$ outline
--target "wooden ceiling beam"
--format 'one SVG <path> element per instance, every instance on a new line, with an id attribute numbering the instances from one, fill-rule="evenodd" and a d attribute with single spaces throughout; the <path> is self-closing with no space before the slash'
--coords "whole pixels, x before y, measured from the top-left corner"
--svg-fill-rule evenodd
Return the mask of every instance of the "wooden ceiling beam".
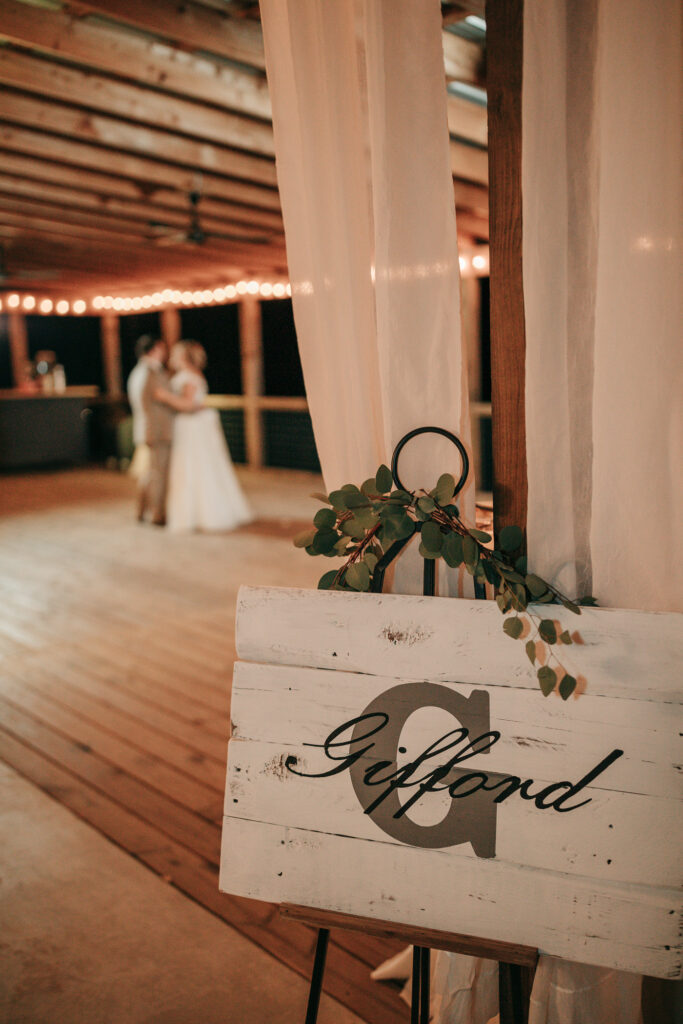
<path id="1" fill-rule="evenodd" d="M 195 171 L 148 157 L 99 148 L 87 133 L 83 133 L 84 142 L 71 138 L 0 122 L 0 149 L 40 160 L 46 167 L 71 168 L 78 174 L 85 170 L 102 176 L 104 166 L 110 182 L 115 176 L 130 198 L 141 199 L 175 189 L 186 196 L 195 184 Z M 275 188 L 236 181 L 202 171 L 202 191 L 204 196 L 279 211 L 279 195 Z M 30 115 L 37 112 L 36 101 L 30 99 L 28 111 L 23 105 L 24 122 L 30 125 Z M 54 118 L 57 127 L 67 130 L 73 124 L 73 118 Z M 15 106 L 15 117 L 22 117 L 22 110 Z"/>
<path id="2" fill-rule="evenodd" d="M 144 85 L 266 120 L 272 120 L 272 112 L 266 79 L 263 73 L 233 67 L 177 49 L 154 38 L 126 30 L 125 26 L 112 27 L 60 10 L 41 9 L 38 16 L 34 8 L 16 0 L 0 0 L 0 36 L 12 42 L 129 79 Z"/>
<path id="3" fill-rule="evenodd" d="M 170 4 L 165 0 L 75 0 L 67 5 L 70 9 L 82 12 L 96 13 L 110 20 L 152 33 L 183 49 L 216 54 L 238 63 L 265 70 L 262 30 L 259 21 L 234 18 L 196 3 L 188 2 Z M 471 84 L 481 84 L 483 76 L 483 56 L 481 47 L 476 43 L 444 30 L 443 39 L 445 72 L 448 78 Z"/>
<path id="4" fill-rule="evenodd" d="M 17 0 L 0 0 L 0 36 L 14 43 L 128 79 L 141 85 L 268 121 L 272 121 L 272 111 L 265 74 L 229 67 L 203 57 L 199 58 L 121 27 L 114 28 L 58 10 L 41 9 L 40 16 L 36 16 L 35 9 Z M 448 98 L 448 121 L 451 134 L 486 146 L 486 108 L 451 94 Z"/>
<path id="5" fill-rule="evenodd" d="M 147 222 L 118 215 L 109 215 L 100 211 L 93 212 L 68 207 L 52 197 L 44 199 L 24 198 L 0 193 L 0 210 L 29 216 L 34 215 L 41 220 L 53 220 L 62 225 L 71 225 L 78 228 L 101 230 L 103 237 L 119 237 L 125 241 L 136 238 L 148 242 L 151 248 L 155 237 Z M 262 247 L 267 246 L 273 250 L 284 251 L 284 240 L 280 237 L 268 238 L 263 242 L 251 242 L 250 237 L 254 233 L 248 229 L 236 227 L 228 231 L 225 225 L 221 225 L 226 234 L 232 234 L 235 238 L 223 238 L 212 236 L 210 240 L 211 244 L 219 248 L 229 246 Z M 179 224 L 180 229 L 187 227 L 187 222 Z"/>
<path id="6" fill-rule="evenodd" d="M 214 53 L 235 62 L 265 70 L 265 61 L 261 25 L 257 22 L 231 18 L 193 2 L 171 3 L 165 0 L 79 0 L 67 3 L 69 8 L 81 12 L 95 13 L 108 19 L 149 32 L 187 50 Z"/>
<path id="7" fill-rule="evenodd" d="M 448 93 L 447 100 L 447 111 L 449 134 L 473 142 L 484 147 L 487 145 L 488 128 L 487 107 Z"/>
<path id="8" fill-rule="evenodd" d="M 5 122 L 44 130 L 48 132 L 95 144 L 110 150 L 124 151 L 178 165 L 198 171 L 232 177 L 276 188 L 276 173 L 274 161 L 192 139 L 150 127 L 137 125 L 106 115 L 80 110 L 64 104 L 22 95 L 5 88 L 5 95 L 0 98 L 1 116 Z M 102 162 L 99 166 L 107 166 L 107 154 L 100 154 Z"/>
<path id="9" fill-rule="evenodd" d="M 451 168 L 453 177 L 478 184 L 488 184 L 488 162 L 487 151 L 452 139 L 450 140 Z"/>
<path id="10" fill-rule="evenodd" d="M 74 179 L 67 184 L 41 180 L 22 172 L 21 162 L 16 169 L 19 173 L 12 174 L 13 162 L 9 153 L 9 160 L 0 156 L 0 192 L 17 198 L 41 200 L 62 204 L 67 208 L 73 208 L 143 221 L 149 225 L 149 221 L 165 222 L 181 227 L 188 227 L 190 220 L 190 210 L 187 196 L 174 192 L 169 194 L 176 202 L 169 204 L 160 202 L 158 192 L 153 198 L 142 202 L 100 192 L 95 183 L 73 171 Z M 233 228 L 249 232 L 261 231 L 283 235 L 282 218 L 273 212 L 254 210 L 218 201 L 201 199 L 199 207 L 202 227 L 206 230 L 229 230 Z M 40 163 L 32 168 L 34 175 L 40 173 Z"/>
<path id="11" fill-rule="evenodd" d="M 0 83 L 61 102 L 133 121 L 139 124 L 271 158 L 275 156 L 272 124 L 244 117 L 237 114 L 116 80 L 90 71 L 84 71 L 49 59 L 4 47 L 0 49 Z"/>

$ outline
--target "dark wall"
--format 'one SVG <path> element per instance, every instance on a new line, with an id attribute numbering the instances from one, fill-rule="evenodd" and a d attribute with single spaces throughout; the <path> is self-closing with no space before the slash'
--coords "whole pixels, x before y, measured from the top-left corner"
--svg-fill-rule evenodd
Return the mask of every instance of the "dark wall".
<path id="1" fill-rule="evenodd" d="M 124 386 L 136 362 L 135 347 L 138 339 L 143 335 L 148 334 L 154 337 L 160 337 L 160 320 L 158 312 L 146 312 L 136 314 L 119 316 L 119 322 L 121 349 L 122 377 Z"/>
<path id="2" fill-rule="evenodd" d="M 36 352 L 42 350 L 50 350 L 55 352 L 59 363 L 64 365 L 68 385 L 95 385 L 104 389 L 104 379 L 101 346 L 100 318 L 96 316 L 54 316 L 26 315 L 29 355 L 33 360 Z"/>
<path id="3" fill-rule="evenodd" d="M 11 388 L 13 385 L 8 327 L 9 319 L 8 314 L 0 314 L 0 388 Z"/>
<path id="4" fill-rule="evenodd" d="M 240 394 L 242 390 L 238 316 L 238 306 L 234 302 L 226 305 L 183 309 L 181 315 L 182 337 L 200 342 L 207 352 L 207 364 L 205 372 L 210 392 L 220 394 Z"/>
<path id="5" fill-rule="evenodd" d="M 291 299 L 263 301 L 261 304 L 264 359 L 264 391 L 267 396 L 305 396 L 305 390 L 294 323 Z"/>

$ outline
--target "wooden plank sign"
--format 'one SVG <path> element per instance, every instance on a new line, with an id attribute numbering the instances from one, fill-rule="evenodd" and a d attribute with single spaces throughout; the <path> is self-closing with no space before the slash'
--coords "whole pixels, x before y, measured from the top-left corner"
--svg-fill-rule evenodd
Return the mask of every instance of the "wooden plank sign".
<path id="1" fill-rule="evenodd" d="M 580 695 L 564 703 L 556 695 L 543 699 L 522 644 L 503 634 L 500 613 L 493 602 L 250 587 L 240 590 L 237 623 L 238 662 L 235 667 L 220 884 L 225 892 L 527 945 L 571 960 L 670 978 L 681 977 L 681 827 L 680 700 L 676 683 L 683 655 L 683 615 L 585 609 L 580 619 L 554 605 L 550 613 L 575 636 L 575 646 L 562 648 L 563 662 L 579 681 Z"/>

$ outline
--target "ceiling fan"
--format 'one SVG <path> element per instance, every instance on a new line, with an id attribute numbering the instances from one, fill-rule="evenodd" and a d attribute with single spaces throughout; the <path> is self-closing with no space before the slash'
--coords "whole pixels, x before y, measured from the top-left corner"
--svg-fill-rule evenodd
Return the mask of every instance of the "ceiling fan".
<path id="1" fill-rule="evenodd" d="M 204 229 L 200 219 L 199 206 L 202 195 L 201 188 L 201 175 L 197 175 L 195 179 L 195 187 L 188 193 L 189 213 L 189 223 L 187 228 L 178 230 L 177 226 L 155 220 L 149 222 L 151 233 L 150 239 L 156 246 L 165 246 L 178 245 L 202 246 L 212 239 L 218 239 L 231 241 L 264 244 L 270 241 L 269 235 L 249 233 L 247 229 L 223 232 Z"/>

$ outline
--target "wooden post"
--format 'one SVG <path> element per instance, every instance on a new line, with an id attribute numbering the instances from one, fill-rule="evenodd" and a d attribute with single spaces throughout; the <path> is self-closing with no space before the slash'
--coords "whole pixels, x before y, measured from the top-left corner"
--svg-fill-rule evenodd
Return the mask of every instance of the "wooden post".
<path id="1" fill-rule="evenodd" d="M 255 297 L 245 296 L 239 304 L 239 326 L 242 378 L 242 387 L 244 398 L 245 431 L 247 463 L 251 468 L 261 468 L 264 460 L 264 440 L 262 416 L 258 400 L 263 393 L 263 352 L 262 327 L 260 303 Z"/>
<path id="2" fill-rule="evenodd" d="M 161 310 L 160 318 L 161 332 L 161 336 L 169 348 L 180 340 L 182 332 L 180 312 L 175 306 L 170 306 Z"/>
<path id="3" fill-rule="evenodd" d="M 101 342 L 106 393 L 112 396 L 119 396 L 123 393 L 120 342 L 119 319 L 118 314 L 108 311 L 102 314 L 100 321 Z"/>
<path id="4" fill-rule="evenodd" d="M 527 495 L 525 408 L 525 327 L 522 270 L 521 118 L 522 108 L 523 22 L 523 0 L 488 0 L 486 7 L 487 36 L 488 146 L 489 159 L 491 342 L 493 477 L 494 528 L 497 534 L 504 525 L 515 524 L 526 527 Z"/>
<path id="5" fill-rule="evenodd" d="M 22 312 L 15 310 L 9 310 L 8 330 L 13 383 L 15 387 L 19 386 L 25 377 L 25 368 L 29 360 L 28 340 L 25 317 Z"/>

